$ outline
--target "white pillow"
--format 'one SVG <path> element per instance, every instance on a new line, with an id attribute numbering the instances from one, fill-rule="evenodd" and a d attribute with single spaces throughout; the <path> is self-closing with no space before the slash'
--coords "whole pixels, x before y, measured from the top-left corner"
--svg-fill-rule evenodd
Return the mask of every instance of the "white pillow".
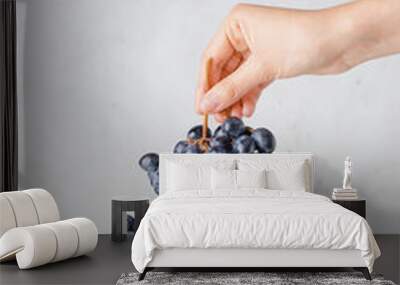
<path id="1" fill-rule="evenodd" d="M 211 190 L 238 190 L 242 188 L 266 188 L 267 184 L 266 178 L 267 179 L 265 170 L 253 170 L 249 171 L 239 170 L 219 169 L 211 168 Z"/>
<path id="2" fill-rule="evenodd" d="M 307 191 L 311 191 L 311 185 L 307 178 L 309 169 L 307 166 L 307 162 L 303 160 L 282 159 L 258 160 L 238 159 L 238 170 L 261 170 L 265 169 L 267 172 L 267 188 L 275 190 Z"/>
<path id="3" fill-rule="evenodd" d="M 267 188 L 267 171 L 264 169 L 260 170 L 235 170 L 236 174 L 236 178 L 237 188 Z"/>
<path id="4" fill-rule="evenodd" d="M 181 159 L 168 160 L 168 158 L 165 162 L 166 178 L 166 190 L 169 191 L 200 190 L 211 190 L 211 168 L 222 169 L 235 169 L 235 160 L 219 160 L 211 162 L 201 161 L 191 161 L 186 159 L 179 160 Z"/>
<path id="5" fill-rule="evenodd" d="M 236 189 L 236 175 L 235 170 L 223 169 L 218 169 L 212 168 L 211 171 L 211 189 L 214 190 L 224 189 L 227 190 L 232 190 Z"/>

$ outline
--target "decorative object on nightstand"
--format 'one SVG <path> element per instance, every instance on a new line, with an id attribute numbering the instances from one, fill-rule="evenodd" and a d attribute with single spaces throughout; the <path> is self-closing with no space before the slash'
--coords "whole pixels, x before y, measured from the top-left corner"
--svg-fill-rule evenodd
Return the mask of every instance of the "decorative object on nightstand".
<path id="1" fill-rule="evenodd" d="M 366 218 L 366 200 L 362 199 L 357 199 L 355 200 L 333 200 L 334 203 L 338 204 L 347 209 L 354 212 L 361 216 L 361 217 Z"/>
<path id="2" fill-rule="evenodd" d="M 351 157 L 347 156 L 345 161 L 344 164 L 344 175 L 343 184 L 342 188 L 334 188 L 332 195 L 332 199 L 335 200 L 358 200 L 358 195 L 357 190 L 352 188 L 352 164 Z"/>
<path id="3" fill-rule="evenodd" d="M 133 230 L 135 233 L 137 229 L 149 206 L 149 198 L 145 196 L 136 196 L 123 195 L 119 196 L 112 197 L 112 241 L 122 241 L 126 239 L 127 235 L 124 229 L 129 228 L 128 219 L 132 219 L 132 216 L 127 214 L 126 212 L 134 211 L 134 221 Z"/>

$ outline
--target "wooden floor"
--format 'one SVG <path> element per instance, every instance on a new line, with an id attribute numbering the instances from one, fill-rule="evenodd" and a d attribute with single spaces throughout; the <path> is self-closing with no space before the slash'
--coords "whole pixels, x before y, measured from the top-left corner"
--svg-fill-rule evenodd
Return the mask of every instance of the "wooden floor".
<path id="1" fill-rule="evenodd" d="M 17 284 L 115 284 L 121 274 L 125 272 L 130 272 L 135 271 L 130 259 L 130 247 L 131 243 L 127 241 L 119 243 L 112 242 L 109 235 L 100 235 L 97 248 L 94 252 L 87 256 L 80 257 L 28 270 L 19 270 L 15 262 L 11 262 L 0 264 L 0 285 Z M 382 256 L 375 262 L 375 272 L 384 274 L 385 278 L 393 281 L 399 284 L 400 274 L 400 235 L 377 235 L 376 238 L 382 252 Z"/>

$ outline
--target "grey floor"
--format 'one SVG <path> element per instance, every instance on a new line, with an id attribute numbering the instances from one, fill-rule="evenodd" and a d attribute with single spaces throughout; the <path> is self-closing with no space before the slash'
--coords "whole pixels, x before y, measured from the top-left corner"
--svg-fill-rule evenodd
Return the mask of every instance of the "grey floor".
<path id="1" fill-rule="evenodd" d="M 0 265 L 0 285 L 17 284 L 115 284 L 121 274 L 125 272 L 135 271 L 130 260 L 130 242 L 128 241 L 117 243 L 112 242 L 109 235 L 100 235 L 99 242 L 96 250 L 88 256 L 85 256 L 28 270 L 19 270 L 15 262 L 9 262 Z M 382 251 L 382 256 L 375 262 L 375 271 L 384 275 L 386 279 L 399 283 L 400 275 L 400 235 L 377 235 L 376 239 Z"/>
<path id="2" fill-rule="evenodd" d="M 118 243 L 112 242 L 110 235 L 100 235 L 96 250 L 87 256 L 83 256 L 27 270 L 19 270 L 15 262 L 11 262 L 0 264 L 0 285 L 17 284 L 115 284 L 121 274 L 125 272 L 133 271 L 134 268 L 130 260 L 130 242 L 127 241 Z"/>

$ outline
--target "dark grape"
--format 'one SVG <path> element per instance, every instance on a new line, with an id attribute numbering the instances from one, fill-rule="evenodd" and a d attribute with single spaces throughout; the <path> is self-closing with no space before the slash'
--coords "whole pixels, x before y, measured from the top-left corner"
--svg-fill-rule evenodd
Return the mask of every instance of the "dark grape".
<path id="1" fill-rule="evenodd" d="M 159 155 L 155 153 L 147 153 L 140 158 L 139 163 L 140 167 L 146 171 L 150 172 L 158 170 L 159 162 Z"/>
<path id="2" fill-rule="evenodd" d="M 254 139 L 258 152 L 263 153 L 272 153 L 275 149 L 276 145 L 276 141 L 274 135 L 268 129 L 264 128 L 258 128 L 253 131 L 253 132 L 251 137 Z"/>
<path id="3" fill-rule="evenodd" d="M 240 135 L 246 135 L 251 136 L 251 135 L 253 131 L 253 129 L 251 127 L 247 126 L 246 126 L 242 134 Z"/>
<path id="4" fill-rule="evenodd" d="M 229 138 L 229 135 L 222 129 L 222 125 L 221 125 L 217 127 L 214 132 L 213 136 L 214 138 L 223 137 Z"/>
<path id="5" fill-rule="evenodd" d="M 231 117 L 227 119 L 226 119 L 222 125 L 222 129 L 230 136 L 234 138 L 239 137 L 245 130 L 245 126 L 242 120 L 236 117 Z"/>
<path id="6" fill-rule="evenodd" d="M 159 194 L 159 171 L 157 170 L 158 171 L 148 172 L 148 176 L 150 181 L 150 183 L 154 191 L 158 194 Z"/>
<path id="7" fill-rule="evenodd" d="M 210 141 L 210 148 L 214 149 L 215 150 L 222 149 L 224 150 L 223 153 L 228 153 L 232 152 L 232 141 L 230 138 L 222 136 L 218 137 L 213 137 Z"/>
<path id="8" fill-rule="evenodd" d="M 187 138 L 191 140 L 197 140 L 201 138 L 202 138 L 202 130 L 203 126 L 202 125 L 198 125 L 193 127 L 188 131 L 187 136 Z M 211 137 L 212 133 L 210 128 L 208 128 L 207 131 L 207 137 Z"/>
<path id="9" fill-rule="evenodd" d="M 244 135 L 242 135 L 236 139 L 233 144 L 233 149 L 235 153 L 254 153 L 256 150 L 256 145 L 252 137 L 250 136 Z"/>
<path id="10" fill-rule="evenodd" d="M 211 153 L 230 153 L 232 152 L 232 148 L 227 148 L 223 146 L 213 146 L 215 147 L 211 147 L 208 152 Z"/>
<path id="11" fill-rule="evenodd" d="M 198 144 L 189 144 L 186 150 L 186 153 L 203 153 L 204 151 L 200 148 Z"/>
<path id="12" fill-rule="evenodd" d="M 186 153 L 187 148 L 189 144 L 188 143 L 187 141 L 182 140 L 178 142 L 175 146 L 173 152 L 176 153 Z"/>

